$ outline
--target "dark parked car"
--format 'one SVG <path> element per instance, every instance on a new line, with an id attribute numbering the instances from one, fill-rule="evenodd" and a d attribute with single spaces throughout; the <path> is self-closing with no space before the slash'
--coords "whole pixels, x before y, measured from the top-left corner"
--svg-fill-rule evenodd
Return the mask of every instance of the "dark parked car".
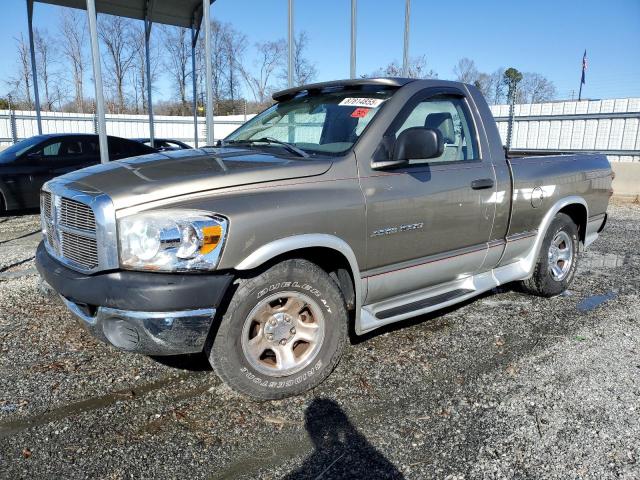
<path id="1" fill-rule="evenodd" d="M 154 138 L 154 146 L 156 150 L 161 151 L 180 150 L 187 149 L 191 149 L 191 146 L 183 142 L 174 139 Z M 136 138 L 135 141 L 139 142 L 148 146 L 152 146 L 149 138 Z"/>
<path id="2" fill-rule="evenodd" d="M 0 152 L 0 212 L 19 209 L 39 207 L 39 193 L 42 186 L 46 181 L 69 172 L 100 163 L 98 136 L 93 134 L 49 134 L 35 136 L 21 141 Z M 115 160 L 156 152 L 152 148 L 135 141 L 109 136 L 108 140 L 109 160 Z"/>

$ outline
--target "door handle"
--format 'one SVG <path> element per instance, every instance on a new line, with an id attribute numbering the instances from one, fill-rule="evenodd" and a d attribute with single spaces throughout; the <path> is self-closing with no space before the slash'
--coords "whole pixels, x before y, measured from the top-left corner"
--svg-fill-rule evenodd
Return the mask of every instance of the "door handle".
<path id="1" fill-rule="evenodd" d="M 486 189 L 494 187 L 494 183 L 493 179 L 489 178 L 484 178 L 486 179 L 477 179 L 471 182 L 471 188 L 475 190 Z"/>

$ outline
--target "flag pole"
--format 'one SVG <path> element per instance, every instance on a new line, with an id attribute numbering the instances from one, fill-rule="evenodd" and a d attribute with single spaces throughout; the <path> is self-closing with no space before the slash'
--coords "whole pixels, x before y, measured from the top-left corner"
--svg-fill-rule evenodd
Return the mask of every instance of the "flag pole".
<path id="1" fill-rule="evenodd" d="M 582 79 L 580 83 L 579 92 L 578 101 L 581 101 L 581 95 L 583 83 Z"/>
<path id="2" fill-rule="evenodd" d="M 578 101 L 581 101 L 581 96 L 582 88 L 585 83 L 585 73 L 587 66 L 587 62 L 586 49 L 585 49 L 582 61 L 582 66 L 581 79 L 580 83 Z"/>

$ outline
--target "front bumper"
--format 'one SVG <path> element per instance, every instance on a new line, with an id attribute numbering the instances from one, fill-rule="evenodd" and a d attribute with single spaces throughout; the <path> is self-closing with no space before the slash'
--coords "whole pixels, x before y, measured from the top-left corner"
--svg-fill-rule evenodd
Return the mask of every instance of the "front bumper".
<path id="1" fill-rule="evenodd" d="M 122 350 L 151 355 L 169 355 L 201 352 L 203 348 L 217 309 L 234 277 L 227 273 L 205 274 L 174 274 L 118 271 L 86 275 L 67 268 L 51 257 L 41 243 L 36 251 L 36 266 L 42 277 L 61 297 L 67 307 L 95 337 Z"/>

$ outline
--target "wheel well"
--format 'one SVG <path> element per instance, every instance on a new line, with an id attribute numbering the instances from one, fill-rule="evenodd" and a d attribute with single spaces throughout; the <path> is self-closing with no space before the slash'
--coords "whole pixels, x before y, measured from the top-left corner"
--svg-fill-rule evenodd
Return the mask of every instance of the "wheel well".
<path id="1" fill-rule="evenodd" d="M 584 243 L 586 234 L 587 218 L 587 211 L 584 205 L 580 204 L 571 204 L 562 208 L 558 213 L 563 213 L 567 215 L 571 218 L 578 228 L 578 232 L 580 241 Z"/>
<path id="2" fill-rule="evenodd" d="M 355 308 L 355 293 L 354 274 L 346 257 L 338 251 L 327 247 L 310 247 L 308 248 L 296 249 L 274 257 L 259 268 L 263 270 L 283 261 L 291 259 L 305 259 L 317 265 L 330 275 L 338 285 L 345 299 L 347 309 L 351 310 Z"/>

